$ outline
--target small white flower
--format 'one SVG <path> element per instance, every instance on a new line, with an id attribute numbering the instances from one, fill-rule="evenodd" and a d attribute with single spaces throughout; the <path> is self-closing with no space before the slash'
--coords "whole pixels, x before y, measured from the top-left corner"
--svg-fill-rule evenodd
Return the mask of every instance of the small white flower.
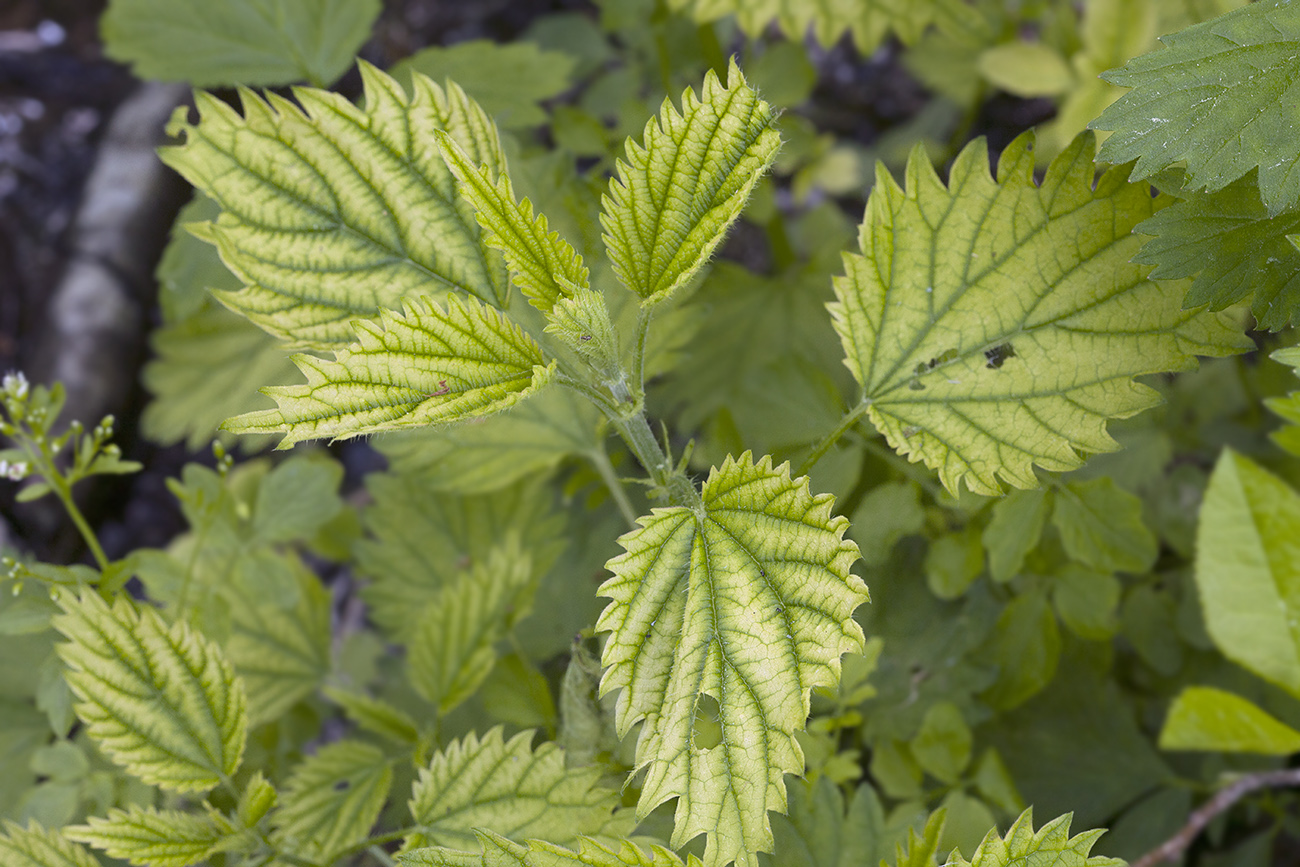
<path id="1" fill-rule="evenodd" d="M 16 482 L 22 480 L 27 477 L 29 468 L 27 462 L 17 462 L 8 466 L 6 473 L 9 479 Z M 1 466 L 5 462 L 0 462 Z"/>
<path id="2" fill-rule="evenodd" d="M 18 399 L 22 399 L 27 395 L 29 386 L 28 381 L 23 373 L 19 371 L 5 374 L 2 381 L 0 381 L 0 387 L 7 393 Z"/>

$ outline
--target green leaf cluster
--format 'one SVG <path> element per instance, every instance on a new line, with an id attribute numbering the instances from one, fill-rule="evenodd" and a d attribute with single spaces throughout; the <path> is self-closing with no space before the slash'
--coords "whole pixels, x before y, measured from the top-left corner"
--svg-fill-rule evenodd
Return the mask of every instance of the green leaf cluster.
<path id="1" fill-rule="evenodd" d="M 187 465 L 170 485 L 189 527 L 166 547 L 110 561 L 69 493 L 81 476 L 133 469 L 107 446 L 112 426 L 55 435 L 60 394 L 6 375 L 0 474 L 41 476 L 22 496 L 56 493 L 85 535 L 97 568 L 11 561 L 0 608 L 0 734 L 1 813 L 0 861 L 37 867 L 90 867 L 91 849 L 134 865 L 679 865 L 913 865 L 1121 864 L 1169 840 L 1224 774 L 1279 768 L 1300 746 L 1300 653 L 1290 611 L 1297 512 L 1294 469 L 1258 435 L 1263 404 L 1295 423 L 1294 383 L 1281 367 L 1226 358 L 1253 348 L 1235 304 L 1250 297 L 1257 323 L 1278 331 L 1292 320 L 1293 210 L 1275 134 L 1290 79 L 1286 4 L 1024 3 L 725 3 L 600 0 L 598 12 L 542 15 L 510 46 L 477 41 L 420 50 L 387 72 L 360 62 L 358 100 L 318 88 L 198 95 L 174 117 L 163 159 L 198 188 L 159 270 L 165 313 L 145 382 L 158 397 L 144 423 L 149 437 L 199 447 L 221 421 L 245 446 L 350 441 L 285 458 Z M 156 74 L 214 85 L 324 83 L 339 76 L 377 7 L 249 0 L 213 11 L 112 0 L 104 24 L 110 52 Z M 783 32 L 829 44 L 842 37 L 912 70 L 937 95 L 869 145 L 831 131 L 819 109 L 839 86 Z M 1230 810 L 1194 863 L 1261 866 L 1295 799 L 1279 791 L 1276 806 Z M 1057 101 L 1057 121 L 1011 140 L 991 168 L 988 143 L 964 141 L 993 91 Z M 193 32 L 188 57 L 152 43 L 181 24 Z M 1296 366 L 1286 338 L 1264 337 L 1277 360 Z M 845 202 L 864 207 L 854 253 Z M 1167 28 L 1167 49 L 1130 61 Z M 1027 803 L 1056 818 L 1034 831 Z M 233 30 L 265 12 L 268 29 Z M 389 462 L 376 468 L 362 436 Z"/>

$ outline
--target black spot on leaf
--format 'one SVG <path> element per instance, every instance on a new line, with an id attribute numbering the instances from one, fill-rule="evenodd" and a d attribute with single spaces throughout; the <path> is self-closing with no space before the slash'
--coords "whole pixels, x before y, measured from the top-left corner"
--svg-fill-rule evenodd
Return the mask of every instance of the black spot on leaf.
<path id="1" fill-rule="evenodd" d="M 1014 357 L 1016 354 L 1011 343 L 1003 343 L 985 351 L 985 356 L 987 360 L 986 368 L 991 369 L 1000 369 L 1007 359 Z"/>

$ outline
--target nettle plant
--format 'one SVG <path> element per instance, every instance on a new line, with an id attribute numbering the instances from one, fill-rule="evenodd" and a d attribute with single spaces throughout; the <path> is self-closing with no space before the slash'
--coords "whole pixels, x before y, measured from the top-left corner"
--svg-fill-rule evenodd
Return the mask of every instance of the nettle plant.
<path id="1" fill-rule="evenodd" d="M 1090 608 L 1097 593 L 1120 595 L 1114 572 L 1144 573 L 1157 556 L 1136 500 L 1105 480 L 1059 481 L 1088 455 L 1118 448 L 1106 426 L 1158 404 L 1159 393 L 1134 379 L 1253 348 L 1235 312 L 1218 312 L 1254 293 L 1260 324 L 1279 329 L 1299 310 L 1293 259 L 1272 256 L 1254 277 L 1227 268 L 1289 244 L 1300 194 L 1278 145 L 1300 24 L 1286 3 L 1258 3 L 1185 32 L 1111 77 L 1133 89 L 1095 123 L 1112 130 L 1100 159 L 1136 163 L 1097 171 L 1094 133 L 1079 134 L 1035 179 L 1035 136 L 1022 134 L 991 164 L 982 140 L 965 146 L 942 180 L 922 147 L 911 152 L 901 185 L 881 167 L 825 318 L 839 338 L 854 393 L 828 425 L 783 460 L 736 447 L 699 478 L 691 449 L 654 418 L 652 380 L 691 368 L 682 351 L 695 284 L 782 147 L 774 112 L 735 65 L 664 106 L 617 164 L 599 206 L 602 245 L 566 241 L 514 186 L 497 125 L 460 87 L 413 74 L 410 88 L 363 62 L 361 105 L 319 88 L 240 96 L 240 109 L 200 91 L 196 119 L 179 110 L 161 157 L 211 200 L 191 233 L 214 246 L 239 285 L 212 289 L 224 305 L 292 348 L 305 383 L 268 388 L 276 406 L 229 419 L 228 432 L 280 436 L 280 446 L 379 434 L 398 466 L 417 467 L 425 447 L 447 464 L 475 448 L 505 455 L 459 484 L 474 497 L 429 496 L 419 471 L 382 475 L 355 556 L 372 582 L 362 596 L 384 639 L 405 649 L 394 664 L 369 632 L 332 625 L 329 592 L 300 553 L 341 561 L 356 531 L 337 493 L 342 468 L 309 452 L 279 464 L 190 466 L 173 485 L 192 530 L 170 547 L 109 564 L 80 519 L 100 568 L 11 565 L 18 595 L 5 629 L 61 635 L 35 700 L 61 739 L 39 759 L 53 782 L 73 780 L 91 818 L 59 829 L 7 824 L 0 864 L 94 867 L 87 845 L 140 866 L 183 867 L 200 862 L 321 866 L 360 856 L 407 865 L 682 865 L 657 836 L 673 808 L 670 844 L 691 863 L 755 865 L 778 846 L 771 815 L 788 811 L 805 831 L 829 798 L 841 856 L 879 858 L 884 816 L 867 785 L 844 807 L 834 757 L 818 757 L 819 789 L 787 788 L 873 693 L 867 681 L 881 648 L 858 624 L 870 600 L 848 518 L 808 480 L 835 487 L 845 441 L 884 435 L 883 454 L 937 471 L 936 497 L 1012 494 L 931 552 L 927 581 L 941 599 L 961 598 L 982 571 L 984 543 L 992 580 L 1007 586 L 1038 551 L 1050 513 L 1063 552 L 1086 567 L 1057 573 L 1052 605 L 1083 639 L 1115 634 Z M 626 522 L 597 593 L 609 601 L 593 626 L 603 643 L 598 662 L 580 640 L 562 682 L 558 744 L 493 728 L 444 741 L 443 728 L 484 688 L 549 705 L 546 681 L 523 661 L 515 628 L 531 610 L 565 524 L 537 477 L 554 464 L 518 445 L 540 431 L 589 463 L 573 489 L 600 484 L 613 507 L 592 533 Z M 1295 608 L 1281 575 L 1300 514 L 1295 492 L 1242 457 L 1227 453 L 1209 490 L 1196 575 L 1212 640 L 1235 662 L 1296 693 L 1294 630 L 1274 617 L 1265 651 L 1252 613 Z M 58 392 L 5 380 L 6 474 L 37 473 L 79 519 L 69 487 L 86 473 L 123 471 L 103 425 L 80 445 L 71 473 L 53 458 Z M 1180 695 L 1161 741 L 1168 748 L 1291 754 L 1300 736 L 1242 697 L 1198 685 Z M 962 794 L 972 737 L 956 701 L 929 702 L 910 746 L 887 732 L 873 742 L 872 774 L 889 790 L 909 793 L 925 770 Z M 1056 659 L 1027 672 L 1013 664 L 1038 638 L 1062 651 L 1048 596 L 1032 584 L 1001 610 L 991 647 L 1005 674 L 960 687 L 999 711 L 1016 707 L 1052 680 Z M 1003 837 L 991 829 L 966 865 L 1123 863 L 1089 853 L 1100 831 L 1070 837 L 1068 815 L 1035 829 L 1026 810 Z M 1017 814 L 1024 806 L 996 751 L 970 771 L 981 795 Z M 1232 595 L 1229 528 L 1260 526 L 1246 601 Z M 896 853 L 896 865 L 933 865 L 944 826 L 938 815 Z M 306 699 L 321 691 L 350 726 L 321 738 Z M 375 669 L 400 663 L 401 678 L 383 697 L 365 691 Z M 555 717 L 516 707 L 497 720 L 553 727 Z M 73 710 L 84 734 L 117 769 L 72 746 Z M 340 640 L 368 663 L 340 673 L 331 661 Z M 805 732 L 815 694 L 835 708 Z M 710 445 L 740 438 L 739 427 L 719 423 Z M 157 607 L 123 589 L 134 576 Z"/>

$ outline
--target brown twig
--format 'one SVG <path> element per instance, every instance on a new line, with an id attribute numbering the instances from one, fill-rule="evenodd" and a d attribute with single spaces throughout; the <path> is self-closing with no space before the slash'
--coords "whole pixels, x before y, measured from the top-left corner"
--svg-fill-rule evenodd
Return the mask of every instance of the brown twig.
<path id="1" fill-rule="evenodd" d="M 1205 827 L 1216 817 L 1230 808 L 1244 796 L 1260 789 L 1300 786 L 1300 768 L 1278 771 L 1263 772 L 1246 775 L 1221 789 L 1203 805 L 1192 813 L 1184 827 L 1158 847 L 1131 863 L 1130 867 L 1153 867 L 1164 862 L 1176 860 L 1190 845 Z"/>

